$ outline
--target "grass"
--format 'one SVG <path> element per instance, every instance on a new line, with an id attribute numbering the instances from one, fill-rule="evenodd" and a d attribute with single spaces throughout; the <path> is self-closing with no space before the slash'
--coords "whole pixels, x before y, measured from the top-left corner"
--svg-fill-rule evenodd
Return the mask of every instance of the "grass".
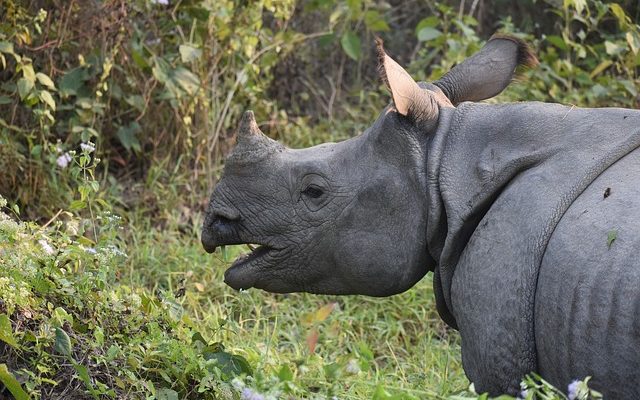
<path id="1" fill-rule="evenodd" d="M 363 399 L 386 400 L 415 399 L 487 399 L 472 392 L 461 366 L 459 335 L 446 327 L 436 314 L 430 274 L 406 293 L 387 298 L 373 298 L 358 296 L 276 295 L 257 290 L 237 292 L 223 284 L 223 272 L 238 254 L 248 249 L 234 245 L 210 255 L 201 248 L 198 238 L 201 215 L 193 212 L 185 223 L 185 211 L 176 206 L 160 222 L 151 220 L 142 207 L 125 215 L 124 220 L 106 212 L 88 220 L 64 212 L 45 226 L 17 220 L 0 200 L 0 254 L 0 398 L 33 399 L 137 399 L 160 400 L 195 399 Z M 533 376 L 525 381 L 527 400 L 538 398 L 562 400 L 567 397 Z M 587 399 L 590 394 L 585 384 L 581 399 Z"/>

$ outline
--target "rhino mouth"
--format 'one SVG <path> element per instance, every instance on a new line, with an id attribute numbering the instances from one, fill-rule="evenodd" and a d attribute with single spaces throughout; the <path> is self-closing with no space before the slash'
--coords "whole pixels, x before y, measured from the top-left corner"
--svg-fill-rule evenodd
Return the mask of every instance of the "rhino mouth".
<path id="1" fill-rule="evenodd" d="M 255 286 L 257 280 L 259 275 L 258 273 L 261 266 L 278 251 L 276 249 L 267 245 L 260 245 L 256 247 L 251 245 L 246 245 L 252 250 L 250 253 L 240 255 L 225 272 L 224 280 L 226 284 L 237 290 L 245 290 Z"/>
<path id="2" fill-rule="evenodd" d="M 259 279 L 269 267 L 273 265 L 280 250 L 262 241 L 244 233 L 241 225 L 236 221 L 217 216 L 206 222 L 202 232 L 201 241 L 203 246 L 208 253 L 213 253 L 219 247 L 230 245 L 246 245 L 251 251 L 247 254 L 240 255 L 225 272 L 225 283 L 237 290 L 255 287 Z"/>

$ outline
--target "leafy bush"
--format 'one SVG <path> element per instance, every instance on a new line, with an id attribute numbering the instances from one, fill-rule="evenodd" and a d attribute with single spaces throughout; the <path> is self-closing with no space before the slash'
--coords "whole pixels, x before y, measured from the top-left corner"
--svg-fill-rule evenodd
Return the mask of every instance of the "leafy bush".
<path id="1" fill-rule="evenodd" d="M 65 207 L 71 200 L 67 194 L 74 181 L 54 162 L 63 154 L 91 141 L 104 161 L 104 170 L 126 181 L 130 174 L 145 170 L 156 163 L 176 165 L 180 172 L 188 172 L 191 187 L 209 187 L 219 163 L 219 156 L 227 148 L 219 145 L 230 133 L 240 112 L 251 102 L 263 116 L 275 108 L 273 104 L 259 99 L 270 82 L 270 70 L 278 59 L 277 55 L 305 37 L 284 29 L 274 30 L 264 21 L 270 19 L 273 27 L 287 23 L 294 1 L 272 2 L 267 0 L 245 5 L 230 1 L 195 1 L 167 7 L 160 2 L 111 0 L 102 2 L 98 8 L 82 7 L 78 3 L 48 4 L 48 11 L 33 9 L 13 0 L 7 0 L 0 7 L 0 61 L 5 82 L 0 87 L 0 119 L 1 167 L 9 173 L 0 177 L 0 192 L 12 202 L 18 202 L 29 216 L 42 215 L 47 208 Z M 54 39 L 32 48 L 35 41 Z M 80 37 L 84 40 L 64 40 L 71 37 Z"/>
<path id="2" fill-rule="evenodd" d="M 17 222 L 5 213 L 0 213 L 0 360 L 0 382 L 17 398 L 134 398 L 169 399 L 195 392 L 198 398 L 237 398 L 236 392 L 229 382 L 236 375 L 251 373 L 251 368 L 243 357 L 226 351 L 221 343 L 211 343 L 204 339 L 197 324 L 184 315 L 184 310 L 177 300 L 182 294 L 170 292 L 155 293 L 116 282 L 120 267 L 126 256 L 117 237 L 119 218 L 109 213 L 101 214 L 93 222 L 75 218 L 64 212 L 45 229 L 32 223 Z M 80 234 L 83 226 L 95 224 L 99 233 L 94 244 Z M 19 386 L 11 386 L 10 381 L 18 382 Z"/>

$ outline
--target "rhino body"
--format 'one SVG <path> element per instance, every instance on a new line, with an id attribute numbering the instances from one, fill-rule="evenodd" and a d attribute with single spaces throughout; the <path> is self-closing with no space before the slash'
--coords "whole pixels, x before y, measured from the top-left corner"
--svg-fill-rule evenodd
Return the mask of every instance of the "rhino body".
<path id="1" fill-rule="evenodd" d="M 593 387 L 605 393 L 607 398 L 640 398 L 639 388 L 632 382 L 640 382 L 640 175 L 640 112 L 622 109 L 582 109 L 542 103 L 524 103 L 494 106 L 463 102 L 449 117 L 450 124 L 437 131 L 429 153 L 442 155 L 429 160 L 427 171 L 434 179 L 428 193 L 440 193 L 432 199 L 437 206 L 432 221 L 441 220 L 428 239 L 438 261 L 435 271 L 441 316 L 461 332 L 464 369 L 478 390 L 496 393 L 513 392 L 525 374 L 535 370 L 556 386 L 564 389 L 574 379 L 593 376 Z"/>
<path id="2" fill-rule="evenodd" d="M 516 394 L 523 376 L 534 371 L 561 389 L 575 379 L 592 376 L 592 386 L 610 398 L 640 398 L 640 231 L 640 112 L 626 109 L 586 109 L 534 102 L 494 105 L 473 102 L 498 94 L 509 83 L 515 67 L 527 59 L 526 49 L 516 39 L 500 38 L 490 41 L 484 49 L 433 84 L 418 84 L 379 47 L 383 75 L 394 100 L 367 132 L 348 140 L 299 150 L 288 149 L 263 135 L 249 112 L 244 115 L 238 134 L 238 143 L 213 194 L 202 231 L 202 243 L 209 253 L 224 244 L 255 243 L 261 247 L 236 261 L 224 276 L 227 283 L 237 289 L 255 287 L 270 291 L 386 296 L 406 290 L 432 270 L 438 311 L 444 321 L 461 332 L 464 370 L 479 392 Z"/>

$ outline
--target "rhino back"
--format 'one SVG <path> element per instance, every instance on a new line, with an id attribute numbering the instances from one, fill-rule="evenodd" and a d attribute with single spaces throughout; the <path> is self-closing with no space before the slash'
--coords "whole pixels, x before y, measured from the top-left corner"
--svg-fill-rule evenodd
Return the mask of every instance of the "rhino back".
<path id="1" fill-rule="evenodd" d="M 560 387 L 565 387 L 571 380 L 593 375 L 593 387 L 603 392 L 606 398 L 640 398 L 640 325 L 640 148 L 618 161 L 601 174 L 572 204 L 560 221 L 551 237 L 540 269 L 535 300 L 535 332 L 539 369 L 543 376 Z"/>

